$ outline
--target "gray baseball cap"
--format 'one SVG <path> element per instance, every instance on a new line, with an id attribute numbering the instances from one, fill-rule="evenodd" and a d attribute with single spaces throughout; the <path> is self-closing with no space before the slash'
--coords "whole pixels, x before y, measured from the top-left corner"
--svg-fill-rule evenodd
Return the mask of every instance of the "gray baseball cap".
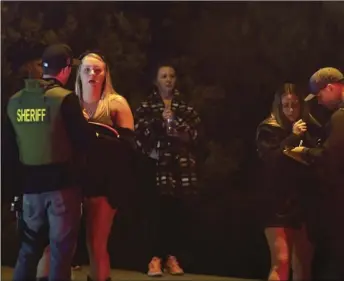
<path id="1" fill-rule="evenodd" d="M 308 101 L 314 98 L 319 92 L 321 90 L 331 83 L 343 83 L 344 85 L 344 76 L 342 72 L 335 68 L 331 67 L 326 67 L 320 69 L 312 75 L 309 81 L 309 85 L 311 93 L 305 98 L 305 101 Z"/>
<path id="2" fill-rule="evenodd" d="M 311 92 L 316 95 L 321 89 L 325 88 L 328 84 L 333 83 L 344 83 L 344 76 L 342 72 L 335 68 L 330 67 L 326 67 L 320 69 L 311 76 L 309 83 Z"/>

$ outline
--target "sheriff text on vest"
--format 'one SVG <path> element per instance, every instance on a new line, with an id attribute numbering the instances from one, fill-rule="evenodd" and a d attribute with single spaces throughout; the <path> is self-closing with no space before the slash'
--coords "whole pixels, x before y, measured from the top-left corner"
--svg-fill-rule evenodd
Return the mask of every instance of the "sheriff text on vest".
<path id="1" fill-rule="evenodd" d="M 17 122 L 39 122 L 44 122 L 47 114 L 46 113 L 46 108 L 27 108 L 23 109 L 17 109 Z"/>

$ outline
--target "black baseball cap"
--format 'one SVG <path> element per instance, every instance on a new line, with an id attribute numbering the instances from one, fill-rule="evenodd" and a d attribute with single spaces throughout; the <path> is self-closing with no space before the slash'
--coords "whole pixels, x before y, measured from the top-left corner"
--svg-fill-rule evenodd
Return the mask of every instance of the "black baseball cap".
<path id="1" fill-rule="evenodd" d="M 320 69 L 311 76 L 309 83 L 311 92 L 316 95 L 317 94 L 318 94 L 320 90 L 324 89 L 328 84 L 333 83 L 343 83 L 344 85 L 344 76 L 342 72 L 335 68 L 331 67 L 326 67 Z"/>
<path id="2" fill-rule="evenodd" d="M 64 68 L 68 66 L 75 66 L 79 65 L 79 61 L 74 59 L 72 50 L 68 45 L 64 44 L 55 44 L 48 46 L 44 51 L 42 57 L 42 64 L 43 68 L 58 70 Z"/>

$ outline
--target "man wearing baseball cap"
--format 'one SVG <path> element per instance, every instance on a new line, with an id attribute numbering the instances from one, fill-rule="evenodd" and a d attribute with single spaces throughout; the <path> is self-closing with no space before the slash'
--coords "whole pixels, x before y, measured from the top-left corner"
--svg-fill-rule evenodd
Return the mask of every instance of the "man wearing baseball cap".
<path id="1" fill-rule="evenodd" d="M 64 44 L 54 44 L 56 45 L 52 45 L 45 49 L 45 50 L 42 57 L 42 64 L 44 71 L 45 76 L 48 76 L 57 71 L 55 70 L 60 70 L 66 67 L 70 67 L 79 65 L 77 60 L 73 58 L 73 53 L 71 49 L 68 45 Z"/>
<path id="2" fill-rule="evenodd" d="M 330 109 L 334 109 L 338 108 L 338 103 L 343 103 L 343 98 L 341 95 L 343 90 L 344 84 L 344 77 L 342 72 L 335 68 L 330 67 L 326 67 L 319 70 L 311 76 L 310 81 L 310 89 L 313 95 L 318 97 L 319 103 Z"/>
<path id="3" fill-rule="evenodd" d="M 319 70 L 310 77 L 310 88 L 312 92 L 317 98 L 320 104 L 333 111 L 328 127 L 327 138 L 323 146 L 318 148 L 314 148 L 296 147 L 293 152 L 302 157 L 311 163 L 315 163 L 320 169 L 320 179 L 325 191 L 321 199 L 321 207 L 320 221 L 322 232 L 317 234 L 321 237 L 320 242 L 326 250 L 325 254 L 327 263 L 324 268 L 324 275 L 322 278 L 330 280 L 344 280 L 344 269 L 343 265 L 344 257 L 344 74 L 337 69 L 331 67 L 327 67 Z"/>
<path id="4" fill-rule="evenodd" d="M 13 279 L 15 281 L 35 280 L 37 265 L 45 247 L 49 241 L 51 259 L 48 281 L 67 281 L 71 279 L 71 264 L 77 239 L 81 212 L 80 208 L 82 196 L 78 178 L 78 167 L 75 156 L 86 151 L 90 144 L 96 137 L 95 133 L 90 127 L 84 117 L 77 97 L 73 92 L 64 88 L 71 73 L 71 68 L 74 63 L 72 51 L 69 46 L 62 44 L 55 44 L 46 48 L 42 56 L 43 80 L 27 79 L 25 87 L 10 98 L 7 108 L 8 121 L 7 126 L 7 136 L 13 146 L 16 146 L 19 152 L 19 159 L 23 167 L 24 172 L 21 176 L 23 180 L 21 188 L 16 194 L 23 194 L 23 203 L 21 219 L 21 245 L 16 264 Z"/>

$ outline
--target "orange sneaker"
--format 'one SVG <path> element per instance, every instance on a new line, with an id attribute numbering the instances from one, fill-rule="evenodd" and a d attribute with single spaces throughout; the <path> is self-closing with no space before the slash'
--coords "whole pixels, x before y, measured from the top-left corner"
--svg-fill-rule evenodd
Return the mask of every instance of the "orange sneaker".
<path id="1" fill-rule="evenodd" d="M 153 257 L 148 266 L 148 271 L 147 275 L 151 277 L 159 277 L 163 275 L 163 273 L 161 269 L 161 259 L 157 257 Z"/>
<path id="2" fill-rule="evenodd" d="M 183 269 L 180 266 L 175 256 L 169 256 L 166 263 L 165 268 L 168 273 L 172 275 L 183 275 L 184 273 Z"/>

